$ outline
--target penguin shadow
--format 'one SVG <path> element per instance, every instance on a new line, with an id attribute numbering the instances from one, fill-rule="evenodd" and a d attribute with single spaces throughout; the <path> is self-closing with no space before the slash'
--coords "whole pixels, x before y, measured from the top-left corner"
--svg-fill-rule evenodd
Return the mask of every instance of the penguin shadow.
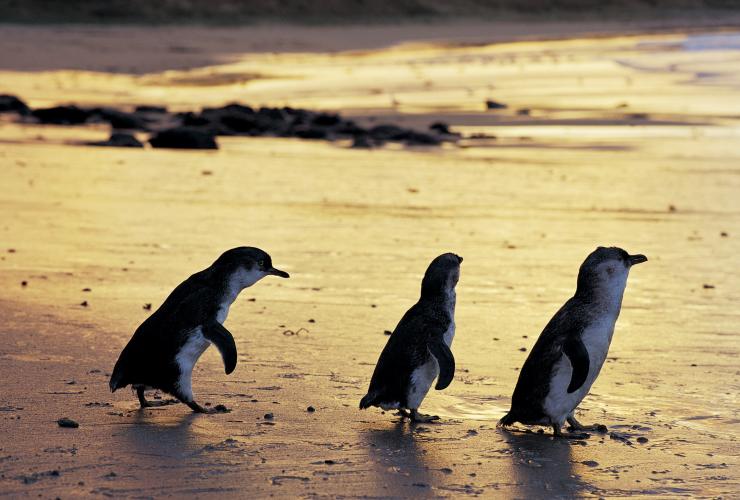
<path id="1" fill-rule="evenodd" d="M 428 464 L 427 451 L 419 444 L 419 437 L 417 432 L 419 425 L 409 423 L 400 418 L 392 427 L 381 429 L 369 429 L 362 431 L 361 436 L 368 454 L 371 467 L 370 472 L 375 475 L 369 483 L 379 490 L 367 494 L 372 495 L 386 496 L 390 495 L 417 496 L 432 486 L 432 478 Z M 382 489 L 385 485 L 393 488 L 392 490 Z"/>
<path id="2" fill-rule="evenodd" d="M 180 415 L 165 414 L 147 409 L 138 409 L 133 412 L 130 425 L 122 426 L 122 430 L 114 435 L 119 439 L 121 448 L 133 453 L 152 456 L 179 458 L 190 455 L 197 451 L 202 445 L 199 438 L 201 430 L 195 428 L 194 423 L 203 421 L 202 416 L 190 411 L 184 411 Z"/>
<path id="3" fill-rule="evenodd" d="M 555 494 L 570 497 L 579 497 L 592 489 L 587 484 L 575 473 L 572 448 L 579 445 L 566 439 L 560 439 L 534 433 L 513 432 L 509 430 L 500 430 L 507 447 L 507 451 L 511 458 L 511 476 L 514 480 L 517 498 L 546 498 Z"/>

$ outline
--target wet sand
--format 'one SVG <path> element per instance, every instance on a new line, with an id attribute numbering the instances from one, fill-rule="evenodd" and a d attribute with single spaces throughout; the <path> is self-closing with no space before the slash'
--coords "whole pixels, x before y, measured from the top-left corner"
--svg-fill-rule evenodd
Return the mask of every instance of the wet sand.
<path id="1" fill-rule="evenodd" d="M 68 102 L 96 105 L 168 104 L 174 110 L 234 101 L 335 110 L 368 122 L 390 119 L 416 127 L 441 119 L 465 134 L 490 134 L 498 138 L 439 148 L 354 150 L 343 144 L 267 138 L 219 138 L 219 152 L 91 148 L 75 143 L 106 138 L 107 128 L 33 126 L 0 120 L 0 252 L 0 308 L 3 342 L 0 346 L 0 495 L 53 497 L 252 496 L 302 497 L 327 495 L 355 497 L 463 496 L 535 498 L 584 496 L 733 497 L 738 492 L 738 259 L 740 235 L 739 99 L 740 57 L 734 36 L 673 35 L 463 46 L 425 44 L 355 53 L 249 54 L 223 65 L 139 75 L 72 71 L 0 71 L 1 92 L 15 93 L 35 106 Z M 223 250 L 243 243 L 263 247 L 292 279 L 266 279 L 243 293 L 226 322 L 240 349 L 237 370 L 226 377 L 218 353 L 209 349 L 195 370 L 194 391 L 201 401 L 234 409 L 226 415 L 193 415 L 182 405 L 140 411 L 129 391 L 107 392 L 108 373 L 133 330 L 179 281 L 207 265 Z M 605 423 L 615 434 L 574 442 L 553 440 L 547 435 L 502 432 L 494 424 L 505 413 L 520 367 L 544 324 L 574 290 L 576 270 L 584 257 L 599 244 L 615 244 L 651 258 L 631 274 L 609 359 L 578 415 L 582 423 Z M 417 297 L 420 279 L 430 258 L 449 250 L 465 257 L 458 291 L 455 380 L 445 392 L 431 391 L 421 410 L 442 416 L 442 423 L 411 426 L 386 413 L 356 410 L 386 336 Z M 484 111 L 485 98 L 507 103 L 505 111 Z M 78 429 L 59 428 L 55 420 L 67 416 L 81 423 Z M 270 75 L 240 83 L 223 75 Z"/>

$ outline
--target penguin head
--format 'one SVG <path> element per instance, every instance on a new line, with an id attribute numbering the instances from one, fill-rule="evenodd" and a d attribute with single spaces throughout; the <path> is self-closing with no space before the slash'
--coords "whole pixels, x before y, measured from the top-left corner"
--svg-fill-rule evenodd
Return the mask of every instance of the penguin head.
<path id="1" fill-rule="evenodd" d="M 616 247 L 598 247 L 583 262 L 579 270 L 577 289 L 577 293 L 583 293 L 606 292 L 611 295 L 618 294 L 620 298 L 625 287 L 630 268 L 634 265 L 647 261 L 647 257 L 641 254 L 630 255 L 623 249 Z"/>
<path id="2" fill-rule="evenodd" d="M 437 257 L 431 262 L 426 271 L 422 283 L 422 288 L 421 292 L 422 296 L 435 295 L 453 289 L 459 280 L 460 272 L 460 265 L 463 260 L 463 258 L 453 253 L 446 253 Z"/>
<path id="3" fill-rule="evenodd" d="M 284 278 L 290 277 L 288 273 L 273 267 L 270 255 L 258 248 L 252 247 L 237 247 L 224 252 L 214 263 L 212 267 L 220 273 L 224 275 L 229 281 L 234 282 L 238 287 L 243 288 L 250 286 L 262 278 L 268 275 L 272 275 Z"/>

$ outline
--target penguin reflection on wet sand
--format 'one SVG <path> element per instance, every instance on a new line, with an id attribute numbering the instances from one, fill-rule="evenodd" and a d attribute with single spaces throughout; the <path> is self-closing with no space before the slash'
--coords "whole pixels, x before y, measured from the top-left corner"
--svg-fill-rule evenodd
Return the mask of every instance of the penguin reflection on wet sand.
<path id="1" fill-rule="evenodd" d="M 271 257 L 264 251 L 251 247 L 238 247 L 225 252 L 208 268 L 193 275 L 176 287 L 160 307 L 139 326 L 121 354 L 114 368 L 110 381 L 111 392 L 129 385 L 135 389 L 142 408 L 161 404 L 149 403 L 145 398 L 145 389 L 158 389 L 172 395 L 196 412 L 209 413 L 227 410 L 219 404 L 220 409 L 207 410 L 194 401 L 191 382 L 193 368 L 199 358 L 211 343 L 218 348 L 223 359 L 226 374 L 230 374 L 235 368 L 237 361 L 237 352 L 233 336 L 223 325 L 230 307 L 241 291 L 268 275 L 288 278 L 289 274 L 273 267 Z"/>
<path id="2" fill-rule="evenodd" d="M 601 425 L 583 426 L 575 419 L 574 411 L 588 393 L 605 361 L 621 306 L 628 275 L 632 266 L 648 260 L 643 254 L 631 255 L 619 248 L 599 247 L 586 258 L 580 268 L 575 295 L 566 302 L 545 327 L 530 353 L 522 368 L 512 398 L 511 410 L 499 421 L 499 426 L 508 426 L 518 422 L 528 425 L 552 425 L 555 436 L 574 437 L 582 438 L 584 434 L 562 435 L 561 428 L 567 420 L 573 431 L 594 430 L 606 430 Z"/>
<path id="3" fill-rule="evenodd" d="M 429 266 L 422 281 L 420 299 L 404 315 L 391 335 L 381 354 L 373 374 L 368 392 L 360 401 L 360 409 L 376 406 L 385 410 L 398 409 L 401 416 L 408 417 L 413 421 L 426 422 L 440 418 L 418 414 L 418 409 L 436 377 L 435 390 L 445 389 L 452 381 L 455 369 L 455 361 L 450 348 L 455 332 L 454 314 L 456 298 L 455 287 L 459 279 L 462 258 L 452 253 L 446 253 L 434 259 Z"/>

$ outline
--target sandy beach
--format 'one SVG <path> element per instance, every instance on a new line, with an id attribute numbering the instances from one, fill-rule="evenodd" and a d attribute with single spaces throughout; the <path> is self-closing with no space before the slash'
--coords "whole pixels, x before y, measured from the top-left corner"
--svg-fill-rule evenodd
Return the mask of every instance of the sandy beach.
<path id="1" fill-rule="evenodd" d="M 389 122 L 422 129 L 439 120 L 463 135 L 458 143 L 426 148 L 392 146 L 362 151 L 339 142 L 257 137 L 219 137 L 219 151 L 105 148 L 82 145 L 110 135 L 104 124 L 66 127 L 22 123 L 7 114 L 0 121 L 0 496 L 56 498 L 131 497 L 397 497 L 569 498 L 573 497 L 734 498 L 740 490 L 739 340 L 740 255 L 740 31 L 707 29 L 638 34 L 559 31 L 519 40 L 493 27 L 439 27 L 436 36 L 402 36 L 397 27 L 376 30 L 369 41 L 317 27 L 291 45 L 279 29 L 261 31 L 258 42 L 238 44 L 226 28 L 195 29 L 174 44 L 170 28 L 1 28 L 0 93 L 16 94 L 34 107 L 71 103 L 89 106 L 165 105 L 175 111 L 241 102 L 256 106 L 289 106 L 337 112 L 366 124 Z M 199 401 L 229 406 L 231 414 L 194 415 L 183 405 L 141 410 L 130 391 L 108 392 L 108 379 L 116 358 L 134 330 L 180 281 L 211 263 L 223 250 L 242 244 L 262 247 L 291 279 L 265 279 L 239 296 L 226 323 L 240 350 L 236 372 L 226 377 L 218 352 L 211 348 L 198 363 L 192 384 Z M 582 422 L 607 424 L 611 432 L 576 441 L 497 429 L 526 356 L 548 319 L 574 291 L 578 265 L 597 245 L 617 245 L 651 259 L 632 272 L 607 363 L 577 415 Z M 455 380 L 445 392 L 431 391 L 421 410 L 442 416 L 440 423 L 411 425 L 386 412 L 357 409 L 386 336 L 418 296 L 420 280 L 431 258 L 448 250 L 465 257 L 458 289 Z M 38 55 L 57 37 L 64 39 L 50 60 Z M 61 416 L 80 422 L 77 430 L 58 427 Z M 506 103 L 506 109 L 486 111 L 486 99 Z"/>

